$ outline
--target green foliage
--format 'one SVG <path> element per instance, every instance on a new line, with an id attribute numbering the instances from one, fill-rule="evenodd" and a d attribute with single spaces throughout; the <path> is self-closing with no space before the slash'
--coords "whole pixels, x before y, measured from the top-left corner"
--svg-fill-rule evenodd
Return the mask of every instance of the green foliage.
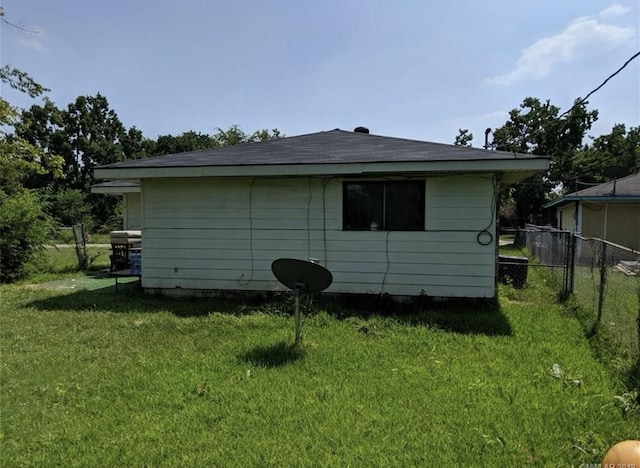
<path id="1" fill-rule="evenodd" d="M 177 136 L 167 135 L 158 136 L 157 140 L 153 149 L 153 155 L 159 155 L 179 153 L 216 147 L 220 146 L 216 139 L 206 134 L 189 131 Z"/>
<path id="2" fill-rule="evenodd" d="M 547 196 L 555 186 L 565 186 L 575 179 L 575 153 L 581 149 L 583 139 L 597 117 L 597 111 L 587 111 L 586 102 L 575 106 L 567 115 L 560 117 L 559 108 L 551 104 L 548 100 L 543 103 L 538 99 L 529 97 L 524 99 L 519 108 L 511 110 L 509 120 L 501 127 L 493 132 L 493 147 L 499 150 L 547 156 L 551 158 L 549 172 L 516 185 L 512 193 L 518 225 L 528 222 L 542 223 L 542 205 L 548 200 Z"/>
<path id="3" fill-rule="evenodd" d="M 50 91 L 49 89 L 44 87 L 37 82 L 25 72 L 13 67 L 6 65 L 0 68 L 0 81 L 9 84 L 10 87 L 26 94 L 32 98 L 38 97 L 46 92 Z"/>
<path id="4" fill-rule="evenodd" d="M 51 209 L 53 217 L 59 222 L 66 226 L 71 226 L 76 224 L 83 223 L 89 229 L 92 223 L 91 212 L 91 207 L 87 199 L 87 195 L 83 192 L 77 189 L 66 188 L 59 191 L 54 195 Z"/>
<path id="5" fill-rule="evenodd" d="M 151 144 L 149 147 L 154 155 L 172 154 L 239 144 L 244 143 L 263 141 L 281 138 L 284 136 L 277 128 L 270 131 L 266 129 L 256 131 L 252 134 L 246 134 L 239 125 L 233 125 L 226 130 L 218 128 L 214 135 L 203 134 L 198 132 L 189 131 L 177 136 L 167 135 L 162 135 L 158 137 L 154 147 Z"/>
<path id="6" fill-rule="evenodd" d="M 252 142 L 265 141 L 284 137 L 277 128 L 270 131 L 266 129 L 259 130 L 250 135 L 245 133 L 239 125 L 233 125 L 225 131 L 218 127 L 214 139 L 218 142 L 219 146 L 226 146 Z"/>
<path id="7" fill-rule="evenodd" d="M 284 136 L 277 130 L 259 130 L 248 136 L 237 124 L 226 130 L 218 128 L 215 134 L 211 135 L 190 131 L 177 136 L 161 135 L 155 140 L 145 138 L 140 130 L 135 127 L 125 129 L 114 110 L 110 108 L 106 97 L 99 94 L 93 96 L 79 96 L 65 108 L 60 109 L 54 103 L 45 99 L 44 103 L 32 106 L 15 117 L 16 136 L 30 151 L 33 157 L 21 159 L 22 166 L 13 165 L 14 170 L 2 172 L 11 175 L 11 181 L 20 178 L 20 183 L 29 188 L 53 188 L 57 191 L 79 190 L 86 195 L 96 226 L 115 226 L 114 218 L 120 199 L 116 196 L 90 194 L 90 186 L 97 182 L 93 176 L 94 167 L 132 159 L 211 148 L 234 144 L 280 138 Z M 67 216 L 61 216 L 64 212 L 62 207 L 55 212 L 59 222 L 67 224 Z M 57 167 L 46 163 L 50 160 L 56 163 Z M 4 160 L 0 159 L 0 170 Z M 63 171 L 66 177 L 60 178 Z"/>
<path id="8" fill-rule="evenodd" d="M 46 153 L 25 139 L 7 132 L 18 123 L 18 111 L 8 102 L 0 96 L 0 125 L 4 128 L 0 133 L 0 282 L 12 282 L 25 274 L 25 265 L 41 251 L 51 229 L 51 220 L 44 210 L 43 204 L 38 196 L 23 187 L 32 179 L 47 173 L 53 178 L 62 178 L 62 160 L 58 156 Z M 34 98 L 48 90 L 36 82 L 26 73 L 7 65 L 0 69 L 0 81 Z"/>
<path id="9" fill-rule="evenodd" d="M 74 103 L 69 104 L 63 116 L 68 141 L 63 152 L 68 170 L 73 176 L 74 186 L 88 192 L 93 180 L 93 170 L 95 166 L 118 162 L 124 160 L 124 155 L 120 141 L 124 134 L 125 130 L 114 110 L 110 109 L 107 99 L 99 93 L 95 96 L 78 96 Z"/>
<path id="10" fill-rule="evenodd" d="M 468 147 L 472 147 L 473 135 L 468 129 L 459 129 L 459 133 L 455 139 L 454 145 L 459 146 Z"/>
<path id="11" fill-rule="evenodd" d="M 12 282 L 24 276 L 26 263 L 33 259 L 43 250 L 43 246 L 51 232 L 52 226 L 50 218 L 45 212 L 39 199 L 33 192 L 22 190 L 10 196 L 0 190 L 0 282 Z"/>
<path id="12" fill-rule="evenodd" d="M 640 126 L 632 127 L 627 130 L 625 124 L 617 124 L 612 129 L 611 133 L 594 138 L 591 145 L 586 145 L 584 149 L 576 154 L 574 162 L 575 167 L 573 171 L 578 181 L 589 183 L 602 183 L 608 180 L 605 174 L 605 167 L 610 166 L 621 166 L 625 171 L 626 176 L 640 171 Z M 567 187 L 568 191 L 581 188 L 569 182 Z"/>
<path id="13" fill-rule="evenodd" d="M 0 132 L 0 189 L 9 195 L 18 192 L 33 179 L 45 175 L 53 179 L 62 178 L 62 159 L 56 155 L 44 151 L 38 146 L 19 135 L 12 134 L 7 131 L 19 125 L 19 111 L 0 96 L 0 126 L 5 127 Z M 32 97 L 36 97 L 46 90 L 25 73 L 17 69 L 6 66 L 0 69 L 0 80 Z"/>
<path id="14" fill-rule="evenodd" d="M 152 140 L 148 139 L 143 136 L 142 131 L 138 129 L 135 126 L 130 128 L 126 133 L 122 135 L 120 140 L 125 159 L 139 159 L 154 155 L 156 148 L 156 142 Z"/>

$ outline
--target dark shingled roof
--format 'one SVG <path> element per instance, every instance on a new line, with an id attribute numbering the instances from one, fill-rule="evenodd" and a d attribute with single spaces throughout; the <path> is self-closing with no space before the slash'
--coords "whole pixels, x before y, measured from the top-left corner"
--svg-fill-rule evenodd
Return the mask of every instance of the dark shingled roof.
<path id="1" fill-rule="evenodd" d="M 632 200 L 636 199 L 640 200 L 640 172 L 617 180 L 615 182 L 615 193 L 613 192 L 614 184 L 613 180 L 602 184 L 584 189 L 576 192 L 570 193 L 544 206 L 550 207 L 574 201 L 583 200 L 613 200 L 617 199 L 624 200 Z"/>
<path id="2" fill-rule="evenodd" d="M 385 162 L 457 161 L 523 159 L 535 159 L 541 156 L 528 155 L 466 147 L 360 133 L 336 129 L 334 130 L 260 142 L 243 144 L 134 160 L 102 166 L 102 168 L 157 168 L 180 167 L 229 166 L 311 164 L 370 163 Z"/>

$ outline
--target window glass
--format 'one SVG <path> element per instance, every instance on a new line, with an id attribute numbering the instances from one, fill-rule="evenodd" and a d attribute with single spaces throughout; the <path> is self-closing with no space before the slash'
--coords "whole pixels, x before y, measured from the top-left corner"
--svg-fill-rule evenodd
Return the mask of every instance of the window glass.
<path id="1" fill-rule="evenodd" d="M 407 181 L 397 182 L 344 182 L 343 199 L 343 229 L 348 230 L 424 230 L 424 212 L 425 208 L 424 181 Z"/>
<path id="2" fill-rule="evenodd" d="M 393 183 L 385 183 L 385 229 L 390 230 L 424 230 L 424 182 L 397 182 Z"/>
<path id="3" fill-rule="evenodd" d="M 344 187 L 344 229 L 351 230 L 371 230 L 382 229 L 383 223 L 383 183 L 346 183 Z"/>

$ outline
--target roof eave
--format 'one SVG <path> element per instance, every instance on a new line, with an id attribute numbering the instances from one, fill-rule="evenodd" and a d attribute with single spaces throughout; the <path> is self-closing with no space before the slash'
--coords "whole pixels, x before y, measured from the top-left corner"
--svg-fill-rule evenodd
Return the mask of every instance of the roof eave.
<path id="1" fill-rule="evenodd" d="M 600 202 L 611 201 L 636 201 L 640 202 L 640 195 L 624 195 L 620 196 L 616 195 L 609 195 L 597 196 L 566 196 L 553 201 L 544 205 L 543 208 L 549 208 L 566 204 L 577 201 L 596 201 Z"/>
<path id="2" fill-rule="evenodd" d="M 210 177 L 279 177 L 362 175 L 370 175 L 394 173 L 420 173 L 457 172 L 461 173 L 476 172 L 484 172 L 531 173 L 522 177 L 515 177 L 519 180 L 549 168 L 548 158 L 528 158 L 526 159 L 454 161 L 387 162 L 330 164 L 286 164 L 219 166 L 132 168 L 97 167 L 94 171 L 94 176 L 99 179 L 116 179 L 120 180 L 135 179 L 159 178 Z"/>

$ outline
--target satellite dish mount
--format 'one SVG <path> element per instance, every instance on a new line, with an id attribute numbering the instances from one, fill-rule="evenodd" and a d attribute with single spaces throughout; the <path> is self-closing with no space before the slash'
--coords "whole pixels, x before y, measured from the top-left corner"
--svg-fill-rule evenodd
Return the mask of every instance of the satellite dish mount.
<path id="1" fill-rule="evenodd" d="M 611 193 L 612 197 L 616 195 L 616 185 L 617 179 L 625 174 L 625 168 L 621 166 L 608 166 L 604 168 L 604 172 L 606 176 L 613 179 L 613 188 Z"/>
<path id="2" fill-rule="evenodd" d="M 329 287 L 333 280 L 332 275 L 327 269 L 317 263 L 307 260 L 288 258 L 276 259 L 272 264 L 272 271 L 279 282 L 294 292 L 295 304 L 295 344 L 300 346 L 301 340 L 300 299 L 301 294 L 310 294 L 320 292 Z"/>

